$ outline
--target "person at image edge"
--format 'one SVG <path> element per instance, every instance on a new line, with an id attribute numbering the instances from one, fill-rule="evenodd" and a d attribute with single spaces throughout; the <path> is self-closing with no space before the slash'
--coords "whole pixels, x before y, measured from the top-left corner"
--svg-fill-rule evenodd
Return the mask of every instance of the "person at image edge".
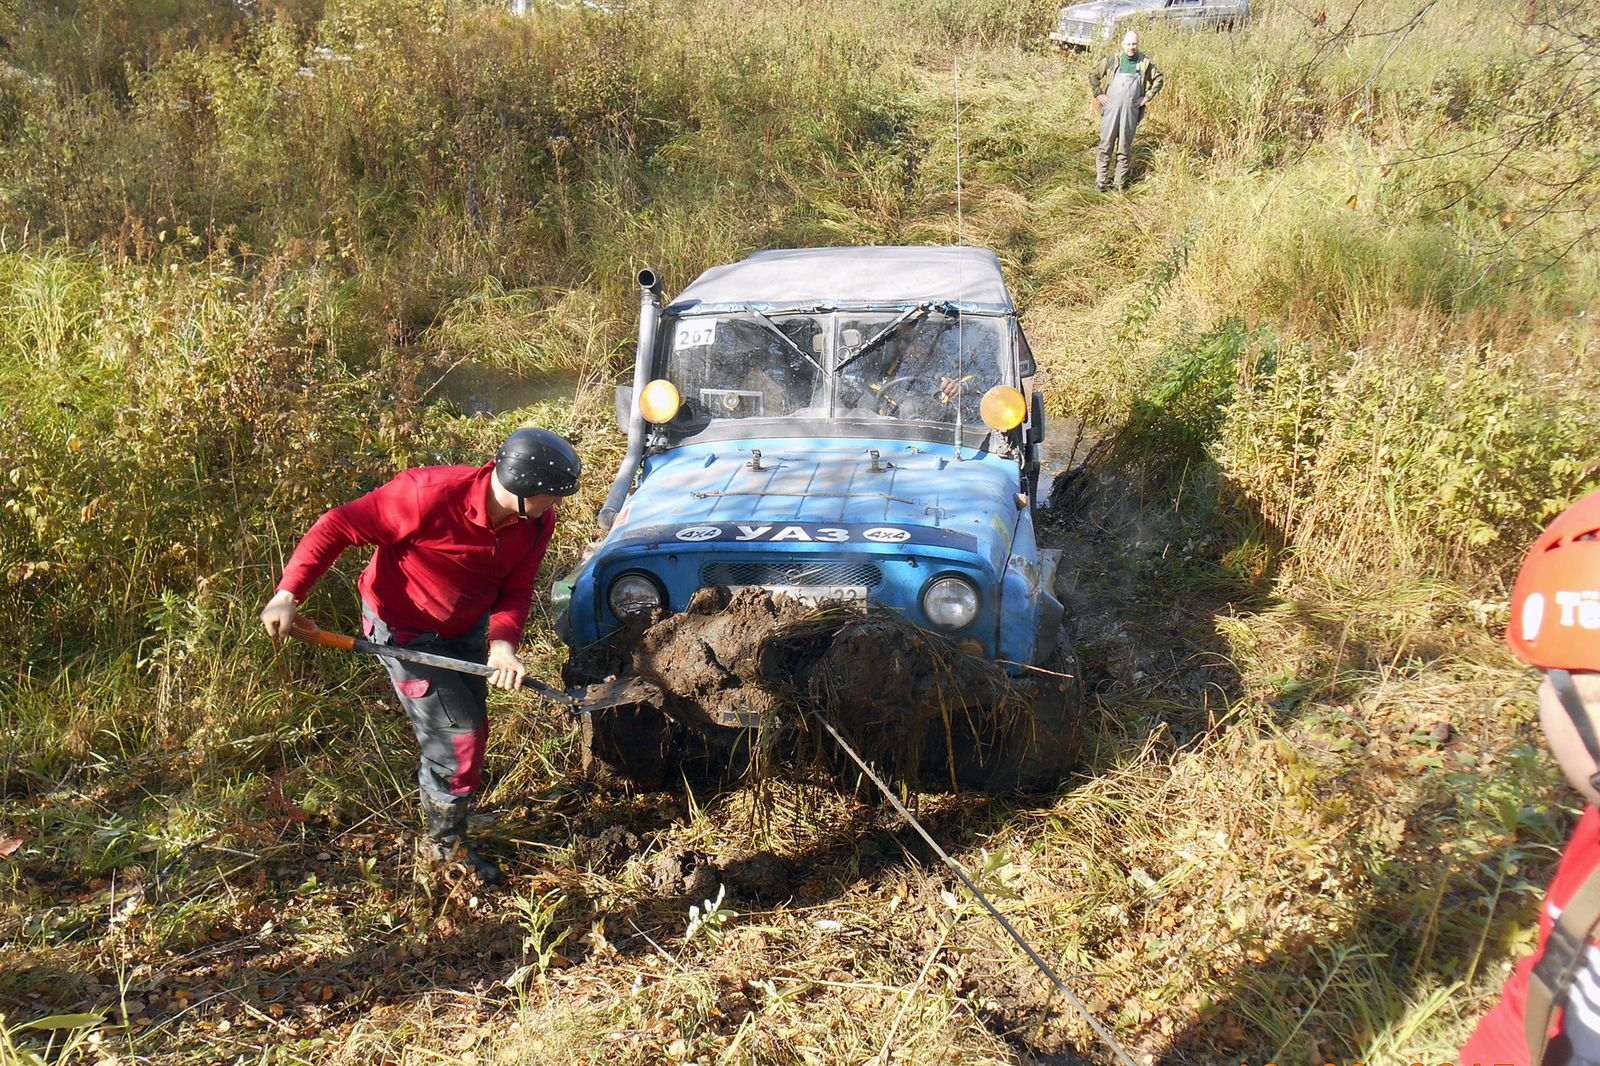
<path id="1" fill-rule="evenodd" d="M 1600 1063 L 1600 952 L 1593 939 L 1600 924 L 1600 748 L 1594 725 L 1600 713 L 1600 491 L 1582 498 L 1554 521 L 1536 541 L 1525 560 L 1513 590 L 1507 640 L 1514 652 L 1546 675 L 1538 690 L 1541 722 L 1549 745 L 1568 781 L 1584 799 L 1585 809 L 1564 851 L 1542 907 L 1536 952 L 1517 964 L 1496 1005 L 1482 1017 L 1456 1062 L 1464 1066 L 1586 1066 Z"/>
<path id="2" fill-rule="evenodd" d="M 524 428 L 513 433 L 498 450 L 494 461 L 480 466 L 423 467 L 406 471 L 363 497 L 328 511 L 306 533 L 288 561 L 276 593 L 261 612 L 261 622 L 272 637 L 288 636 L 298 604 L 347 547 L 370 544 L 377 548 L 359 580 L 364 629 L 370 640 L 486 664 L 497 670 L 491 679 L 382 657 L 420 745 L 419 796 L 427 829 L 419 847 L 427 859 L 462 863 L 487 883 L 499 883 L 502 872 L 467 839 L 468 807 L 480 784 L 487 737 L 487 683 L 510 691 L 519 688 L 527 670 L 516 654 L 530 608 L 536 576 L 554 529 L 557 500 L 577 492 L 582 465 L 570 442 L 543 428 Z"/>

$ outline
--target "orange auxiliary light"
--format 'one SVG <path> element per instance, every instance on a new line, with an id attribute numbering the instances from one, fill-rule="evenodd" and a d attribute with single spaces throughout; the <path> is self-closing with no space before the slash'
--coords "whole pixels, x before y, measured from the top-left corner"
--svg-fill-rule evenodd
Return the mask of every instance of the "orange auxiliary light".
<path id="1" fill-rule="evenodd" d="M 1000 385 L 990 389 L 982 398 L 980 412 L 984 422 L 996 431 L 1007 432 L 1022 424 L 1026 416 L 1027 406 L 1021 391 L 1009 386 Z"/>
<path id="2" fill-rule="evenodd" d="M 639 410 L 646 420 L 653 423 L 662 423 L 671 419 L 679 409 L 681 402 L 680 395 L 672 383 L 663 379 L 656 379 L 646 385 L 639 396 Z"/>

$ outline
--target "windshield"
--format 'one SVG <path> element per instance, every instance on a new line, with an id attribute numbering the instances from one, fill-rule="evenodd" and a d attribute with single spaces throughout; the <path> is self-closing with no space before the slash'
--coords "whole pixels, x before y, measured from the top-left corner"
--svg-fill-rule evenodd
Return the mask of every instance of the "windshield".
<path id="1" fill-rule="evenodd" d="M 678 390 L 685 408 L 681 415 L 694 420 L 788 416 L 813 405 L 821 391 L 824 342 L 820 321 L 810 316 L 689 316 L 665 321 L 669 350 L 667 377 Z"/>
<path id="2" fill-rule="evenodd" d="M 959 415 L 966 426 L 981 427 L 980 402 L 984 392 L 1008 380 L 1005 366 L 1009 353 L 1007 319 L 919 307 L 906 312 L 841 312 L 767 316 L 758 312 L 670 317 L 663 322 L 668 378 L 677 388 L 685 406 L 674 423 L 685 426 L 727 419 L 788 417 L 812 419 L 881 419 L 954 423 Z"/>

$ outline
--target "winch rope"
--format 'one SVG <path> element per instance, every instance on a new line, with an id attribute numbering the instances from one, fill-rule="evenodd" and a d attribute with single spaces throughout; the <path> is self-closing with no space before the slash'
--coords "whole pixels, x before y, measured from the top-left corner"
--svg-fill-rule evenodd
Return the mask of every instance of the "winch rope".
<path id="1" fill-rule="evenodd" d="M 1065 999 L 1079 1014 L 1123 1066 L 1136 1066 L 1133 1060 L 1114 1037 L 1093 1015 L 1076 995 L 1065 985 L 1052 968 L 1022 936 L 971 879 L 960 864 L 949 855 L 906 808 L 890 788 L 834 727 L 820 711 L 812 710 L 811 715 L 869 778 L 900 815 L 922 838 L 950 869 Z"/>

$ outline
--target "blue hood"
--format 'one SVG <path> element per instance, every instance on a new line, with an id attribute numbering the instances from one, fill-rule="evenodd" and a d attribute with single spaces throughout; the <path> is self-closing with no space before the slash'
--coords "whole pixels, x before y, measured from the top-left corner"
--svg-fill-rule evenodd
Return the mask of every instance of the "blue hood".
<path id="1" fill-rule="evenodd" d="M 563 640 L 576 647 L 600 638 L 620 624 L 607 607 L 604 590 L 626 573 L 641 574 L 656 584 L 670 610 L 684 611 L 697 590 L 708 585 L 796 585 L 861 589 L 871 601 L 924 623 L 922 594 L 943 573 L 965 577 L 980 591 L 980 612 L 962 632 L 981 639 L 986 655 L 1018 664 L 1034 659 L 1044 600 L 1031 517 L 1017 505 L 1021 474 L 1018 461 L 968 449 L 958 461 L 953 445 L 888 439 L 766 438 L 685 445 L 646 460 L 640 483 L 605 539 L 569 579 L 570 597 L 560 609 Z M 1045 625 L 1052 635 L 1061 613 L 1058 605 Z"/>
<path id="2" fill-rule="evenodd" d="M 599 553 L 615 542 L 674 539 L 675 532 L 692 527 L 773 527 L 772 533 L 781 537 L 784 523 L 797 523 L 804 532 L 818 523 L 836 523 L 840 528 L 877 524 L 925 527 L 974 538 L 977 552 L 997 574 L 1004 569 L 1017 522 L 1018 463 L 968 449 L 959 462 L 951 445 L 853 440 L 843 449 L 836 440 L 753 440 L 686 446 L 647 460 L 640 485 L 619 516 Z M 752 469 L 753 452 L 760 450 L 760 470 Z M 803 531 L 787 539 L 809 538 Z M 870 452 L 878 451 L 877 471 Z"/>

